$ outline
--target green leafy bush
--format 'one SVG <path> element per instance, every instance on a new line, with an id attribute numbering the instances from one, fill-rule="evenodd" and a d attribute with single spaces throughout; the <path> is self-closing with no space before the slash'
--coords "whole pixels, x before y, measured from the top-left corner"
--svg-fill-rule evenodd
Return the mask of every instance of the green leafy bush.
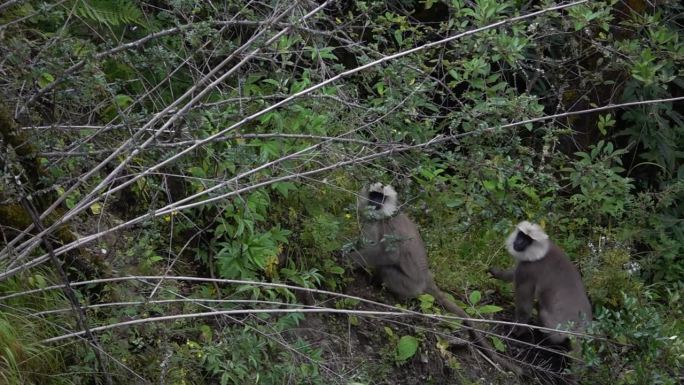
<path id="1" fill-rule="evenodd" d="M 202 344 L 194 342 L 189 343 L 190 352 L 198 358 L 202 369 L 207 373 L 208 377 L 222 385 L 238 385 L 248 383 L 271 384 L 275 385 L 290 381 L 300 384 L 324 384 L 317 365 L 320 360 L 320 350 L 312 348 L 304 341 L 298 340 L 290 344 L 286 348 L 259 334 L 251 327 L 237 328 L 223 335 L 220 340 Z"/>
<path id="2" fill-rule="evenodd" d="M 667 307 L 673 312 L 665 312 L 661 309 L 645 303 L 650 293 L 646 292 L 641 300 L 625 294 L 622 299 L 620 308 L 613 310 L 602 306 L 598 307 L 590 333 L 603 339 L 590 340 L 583 344 L 583 357 L 586 362 L 586 367 L 582 372 L 583 383 L 613 383 L 618 385 L 637 384 L 677 384 L 683 367 L 684 341 L 680 339 L 682 330 L 681 318 L 682 314 L 676 304 L 681 298 L 677 293 L 669 296 Z"/>
<path id="3" fill-rule="evenodd" d="M 623 149 L 615 149 L 612 143 L 600 141 L 595 145 L 591 145 L 589 153 L 581 152 L 575 153 L 580 159 L 573 164 L 574 168 L 567 168 L 562 171 L 568 172 L 568 177 L 573 187 L 578 188 L 579 192 L 572 195 L 570 199 L 573 207 L 577 212 L 592 213 L 594 219 L 601 220 L 603 216 L 613 219 L 620 219 L 625 211 L 625 206 L 629 204 L 631 198 L 630 193 L 632 186 L 630 178 L 626 178 L 620 174 L 625 171 L 621 166 L 622 162 L 621 158 L 627 151 Z"/>
<path id="4" fill-rule="evenodd" d="M 612 242 L 604 236 L 600 236 L 598 242 L 590 242 L 589 247 L 590 253 L 589 257 L 583 259 L 584 264 L 583 269 L 587 289 L 594 305 L 608 306 L 612 308 L 619 308 L 625 296 L 630 297 L 636 296 L 643 291 L 643 284 L 639 278 L 640 269 L 637 263 L 633 261 L 629 249 L 621 245 Z"/>
<path id="5" fill-rule="evenodd" d="M 670 336 L 681 334 L 681 306 L 674 300 L 684 278 L 684 125 L 679 100 L 586 112 L 592 108 L 682 95 L 681 5 L 677 2 L 595 1 L 513 22 L 509 19 L 546 9 L 552 2 L 425 0 L 333 2 L 314 14 L 311 2 L 71 0 L 51 2 L 27 0 L 0 4 L 0 96 L 10 114 L 0 122 L 0 153 L 4 184 L 30 176 L 26 189 L 39 201 L 53 193 L 63 200 L 52 215 L 58 218 L 90 196 L 102 199 L 69 220 L 78 239 L 124 223 L 123 229 L 100 238 L 114 275 L 190 275 L 285 282 L 305 287 L 339 290 L 352 279 L 339 250 L 359 236 L 354 194 L 361 184 L 380 179 L 399 188 L 404 209 L 420 227 L 438 285 L 466 301 L 469 313 L 502 316 L 486 289 L 503 289 L 497 305 L 508 310 L 511 287 L 491 282 L 485 268 L 512 264 L 501 244 L 514 223 L 524 219 L 540 222 L 580 267 L 597 310 L 597 334 L 634 347 L 627 348 L 597 339 L 586 348 L 596 384 L 614 380 L 606 368 L 618 368 L 622 383 L 671 382 L 681 344 Z M 347 382 L 317 369 L 328 357 L 293 338 L 287 349 L 265 336 L 294 327 L 293 317 L 246 317 L 243 325 L 221 329 L 223 335 L 206 337 L 206 329 L 181 321 L 102 335 L 109 352 L 151 382 L 163 377 L 170 383 L 282 383 L 284 376 L 297 383 Z M 86 349 L 59 348 L 42 364 L 15 365 L 12 357 L 35 357 L 33 331 L 50 330 L 43 321 L 24 317 L 36 304 L 11 302 L 0 322 L 6 342 L 8 375 L 1 380 L 35 382 L 48 367 L 57 381 L 80 383 L 87 381 L 64 373 L 92 373 L 95 359 Z M 302 299 L 289 290 L 246 286 L 165 283 L 154 294 L 166 299 L 196 298 L 266 299 L 290 304 Z M 433 347 L 404 332 L 404 342 L 397 336 L 383 349 L 391 364 L 377 371 L 367 359 L 368 383 L 389 382 L 410 371 L 418 349 L 428 354 Z M 132 305 L 88 311 L 92 325 L 103 325 L 138 316 L 205 310 L 156 304 L 142 311 Z M 11 238 L 31 236 L 7 216 L 0 216 L 0 273 L 24 262 L 13 259 L 26 246 Z M 95 301 L 150 300 L 147 290 L 130 283 L 112 282 Z M 28 269 L 12 292 L 58 282 L 51 273 L 38 276 Z M 15 213 L 20 194 L 0 185 L 1 211 Z M 61 307 L 64 302 L 42 292 L 30 298 L 42 306 Z M 507 22 L 438 45 L 434 42 L 499 21 Z M 74 318 L 52 314 L 44 321 L 71 328 Z M 77 250 L 86 254 L 98 248 L 86 243 Z M 432 299 L 422 301 L 424 311 L 434 310 Z M 25 260 L 45 252 L 35 248 Z M 116 375 L 126 370 L 112 364 Z"/>

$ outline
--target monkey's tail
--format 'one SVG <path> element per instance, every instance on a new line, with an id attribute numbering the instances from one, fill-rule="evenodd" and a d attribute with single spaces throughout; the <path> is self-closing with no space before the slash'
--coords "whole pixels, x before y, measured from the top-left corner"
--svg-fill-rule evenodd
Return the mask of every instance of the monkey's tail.
<path id="1" fill-rule="evenodd" d="M 469 334 L 474 343 L 494 362 L 503 368 L 514 373 L 519 376 L 525 372 L 520 367 L 509 360 L 499 355 L 491 344 L 467 318 L 471 318 L 467 313 L 449 299 L 444 292 L 443 292 L 433 284 L 433 287 L 429 288 L 428 293 L 434 296 L 439 303 L 450 312 L 458 316 L 464 318 L 461 323 L 466 327 Z"/>

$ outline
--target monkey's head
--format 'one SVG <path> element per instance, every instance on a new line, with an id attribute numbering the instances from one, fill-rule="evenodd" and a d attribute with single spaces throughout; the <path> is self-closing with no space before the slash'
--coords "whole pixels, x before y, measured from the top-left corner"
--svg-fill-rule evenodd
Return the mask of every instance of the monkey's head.
<path id="1" fill-rule="evenodd" d="M 397 194 L 393 187 L 389 185 L 383 185 L 382 183 L 378 182 L 372 184 L 366 189 L 363 190 L 361 196 L 361 203 L 360 207 L 363 212 L 367 212 L 372 219 L 381 219 L 393 216 L 398 211 Z"/>
<path id="2" fill-rule="evenodd" d="M 539 225 L 527 221 L 523 221 L 518 224 L 513 232 L 509 236 L 506 241 L 506 247 L 508 252 L 515 258 L 520 261 L 535 261 L 544 257 L 548 251 L 550 244 L 549 237 Z"/>

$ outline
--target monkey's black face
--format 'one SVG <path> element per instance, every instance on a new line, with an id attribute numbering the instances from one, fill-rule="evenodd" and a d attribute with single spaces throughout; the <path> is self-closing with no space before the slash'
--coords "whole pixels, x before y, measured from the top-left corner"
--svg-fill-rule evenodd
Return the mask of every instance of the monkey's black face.
<path id="1" fill-rule="evenodd" d="M 368 206 L 372 207 L 375 209 L 373 210 L 378 210 L 382 208 L 384 201 L 385 197 L 383 193 L 373 191 L 369 193 L 369 198 L 368 196 L 369 201 Z"/>
<path id="2" fill-rule="evenodd" d="M 518 231 L 516 238 L 513 244 L 513 247 L 515 251 L 520 252 L 524 251 L 533 241 L 533 239 L 521 231 Z"/>

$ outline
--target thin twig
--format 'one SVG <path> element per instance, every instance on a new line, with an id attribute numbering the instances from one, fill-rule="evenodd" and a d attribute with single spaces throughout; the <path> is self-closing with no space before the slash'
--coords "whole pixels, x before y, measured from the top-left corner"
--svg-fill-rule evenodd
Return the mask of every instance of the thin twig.
<path id="1" fill-rule="evenodd" d="M 90 305 L 83 305 L 79 307 L 84 310 L 88 310 L 113 307 L 122 306 L 138 306 L 157 305 L 181 303 L 191 303 L 197 305 L 203 303 L 226 304 L 265 304 L 267 305 L 312 308 L 324 308 L 318 306 L 302 305 L 293 303 L 273 301 L 255 300 L 218 299 L 190 298 L 175 298 L 177 299 L 155 300 L 128 301 L 101 303 Z M 62 308 L 58 309 L 47 310 L 29 314 L 29 316 L 42 316 L 68 312 L 73 308 Z"/>
<path id="2" fill-rule="evenodd" d="M 182 314 L 154 317 L 145 318 L 115 323 L 107 325 L 95 327 L 90 330 L 97 332 L 119 327 L 154 322 L 191 318 L 205 317 L 223 315 L 260 314 L 304 313 L 319 313 L 357 315 L 371 315 L 394 316 L 407 316 L 407 313 L 401 312 L 354 310 L 327 308 L 315 308 L 317 309 L 304 308 L 286 309 L 275 308 L 271 309 L 253 309 L 223 310 L 206 312 Z M 84 334 L 83 330 L 43 340 L 42 343 L 49 343 L 80 336 Z"/>
<path id="3" fill-rule="evenodd" d="M 244 280 L 183 276 L 125 276 L 121 277 L 113 277 L 71 282 L 71 287 L 136 280 L 141 281 L 168 280 L 209 283 L 215 282 L 223 284 L 240 285 L 248 285 L 258 287 L 278 288 L 312 293 L 353 300 L 380 307 L 437 320 L 451 320 L 504 325 L 511 326 L 522 326 L 551 333 L 561 333 L 585 338 L 589 337 L 597 339 L 603 339 L 599 337 L 591 336 L 585 333 L 548 328 L 540 326 L 507 321 L 462 317 L 451 315 L 446 315 L 422 313 L 351 295 L 319 289 L 303 287 L 278 283 Z M 50 286 L 13 293 L 0 296 L 0 301 L 63 288 L 62 283 Z"/>
<path id="4" fill-rule="evenodd" d="M 0 25 L 0 31 L 10 26 L 21 22 L 29 19 L 41 13 L 49 10 L 62 4 L 66 2 L 66 0 L 59 0 L 57 3 L 47 4 L 42 8 L 32 13 L 22 17 L 10 21 L 4 24 Z M 13 2 L 10 0 L 9 3 Z"/>
<path id="5" fill-rule="evenodd" d="M 5 2 L 0 4 L 0 10 L 18 3 L 24 0 L 8 0 Z"/>
<path id="6" fill-rule="evenodd" d="M 211 142 L 221 142 L 242 139 L 292 139 L 313 140 L 333 142 L 352 143 L 369 146 L 380 147 L 386 147 L 396 145 L 396 142 L 373 142 L 359 139 L 303 134 L 269 133 L 261 134 L 244 134 L 232 135 L 216 138 Z M 38 156 L 50 157 L 53 156 L 90 156 L 107 153 L 110 153 L 113 149 L 100 150 L 77 152 L 64 152 L 58 151 L 37 153 Z M 202 141 L 197 139 L 195 140 L 188 140 L 173 142 L 165 142 L 155 144 L 149 147 L 160 148 L 167 148 L 182 147 Z"/>
<path id="7" fill-rule="evenodd" d="M 684 100 L 684 96 L 674 98 L 660 99 L 632 102 L 605 106 L 584 110 L 567 112 L 524 120 L 503 125 L 486 128 L 448 136 L 437 136 L 426 142 L 414 145 L 398 145 L 387 150 L 362 157 L 338 162 L 334 164 L 305 172 L 274 178 L 257 183 L 197 202 L 181 205 L 176 202 L 147 214 L 138 217 L 104 231 L 84 237 L 61 247 L 56 250 L 57 255 L 89 243 L 105 235 L 134 225 L 141 222 L 178 211 L 194 208 L 273 184 L 309 176 L 355 164 L 365 163 L 380 158 L 403 152 L 426 148 L 439 144 L 460 139 L 468 136 L 512 128 L 517 126 L 577 115 L 641 105 L 680 101 Z M 39 265 L 48 260 L 48 256 L 44 255 L 35 259 L 0 273 L 0 281 L 26 269 Z M 24 242 L 25 249 L 21 251 L 17 259 L 23 258 L 31 252 L 35 246 L 35 239 Z M 109 192 L 88 203 L 86 207 L 103 197 L 108 196 Z M 62 224 L 67 221 L 64 218 L 56 223 Z M 301 152 L 287 155 L 285 159 Z M 220 185 L 212 187 L 213 190 L 222 186 Z M 256 169 L 262 169 L 267 166 L 263 165 Z M 43 231 L 36 236 L 44 236 Z M 34 244 L 27 244 L 32 241 Z"/>
<path id="8" fill-rule="evenodd" d="M 230 126 L 183 150 L 147 169 L 123 183 L 108 190 L 108 194 L 112 194 L 125 188 L 131 184 L 203 145 L 267 113 L 338 80 L 372 67 L 401 57 L 487 30 L 532 17 L 585 3 L 588 0 L 582 0 L 575 2 L 548 8 L 528 14 L 504 20 L 433 42 L 375 60 L 361 66 L 348 70 L 294 94 L 237 122 Z M 155 134 L 134 150 L 105 178 L 60 219 L 56 221 L 47 229 L 51 232 L 58 226 L 85 210 L 91 205 L 103 197 L 98 193 L 111 183 L 113 178 L 134 158 L 158 136 Z M 249 54 L 234 67 L 209 85 L 168 120 L 159 130 L 165 130 L 204 96 L 211 89 L 224 80 L 232 73 L 234 68 L 240 66 L 260 51 L 258 47 Z M 85 175 L 82 180 L 86 180 L 116 156 L 120 154 L 127 145 L 125 144 L 99 164 L 96 168 Z M 56 208 L 80 183 L 76 183 L 40 216 L 43 217 Z M 25 247 L 30 250 L 37 245 L 29 240 L 15 248 L 22 251 Z M 329 4 L 325 2 L 302 18 L 304 20 Z M 287 31 L 283 30 L 267 41 L 267 45 L 271 43 Z M 176 101 L 158 115 L 163 115 L 175 107 Z M 187 91 L 179 100 L 183 99 L 191 91 Z M 0 274 L 0 281 L 6 275 Z M 14 245 L 14 238 L 10 243 Z M 23 250 L 22 255 L 27 254 Z"/>
<path id="9" fill-rule="evenodd" d="M 102 349 L 97 338 L 92 332 L 88 325 L 86 314 L 81 307 L 67 275 L 62 266 L 61 262 L 56 256 L 51 243 L 47 238 L 43 238 L 42 242 L 46 249 L 54 267 L 63 283 L 62 288 L 71 305 L 72 309 L 76 315 L 77 325 L 82 330 L 78 335 L 85 335 L 91 346 L 93 352 L 108 385 L 113 385 L 113 381 L 106 364 L 101 354 Z M 21 195 L 21 203 L 25 210 L 31 217 L 38 231 L 43 231 L 44 227 L 32 202 L 31 197 L 26 195 L 21 182 L 19 176 L 15 176 L 15 183 Z M 97 375 L 94 380 L 97 382 Z"/>
<path id="10" fill-rule="evenodd" d="M 148 139 L 136 148 L 132 148 L 137 139 L 148 129 L 154 126 L 160 119 L 173 110 L 184 100 L 190 97 L 208 81 L 218 74 L 220 70 L 231 62 L 240 54 L 246 50 L 264 34 L 267 29 L 262 29 L 253 35 L 243 44 L 230 54 L 201 79 L 191 86 L 188 90 L 157 114 L 143 126 L 141 130 L 137 131 L 116 150 L 94 167 L 81 176 L 77 182 L 72 185 L 41 214 L 39 218 L 44 219 L 60 205 L 73 192 L 82 184 L 127 150 L 131 150 L 128 156 L 93 189 L 80 202 L 86 201 L 110 184 L 113 180 L 129 162 L 137 156 L 139 152 L 151 143 L 185 113 L 190 107 L 196 103 L 212 89 L 224 80 L 227 75 L 231 74 L 239 68 L 259 50 L 258 48 L 248 55 L 239 63 L 233 67 L 218 79 L 212 82 L 202 90 L 181 109 L 171 116 L 168 121 L 164 124 Z M 277 22 L 295 8 L 296 2 L 283 12 L 273 18 L 272 22 Z M 23 236 L 19 235 L 9 242 L 0 254 L 2 255 L 16 244 Z M 77 205 L 66 213 L 77 214 L 85 210 L 87 206 Z M 286 28 L 267 41 L 267 43 L 274 41 L 289 30 Z M 53 231 L 56 227 L 54 222 L 46 231 Z M 313 11 L 301 18 L 300 21 L 313 15 Z M 314 11 L 322 9 L 329 2 L 325 2 Z M 33 248 L 37 244 L 33 242 Z"/>

